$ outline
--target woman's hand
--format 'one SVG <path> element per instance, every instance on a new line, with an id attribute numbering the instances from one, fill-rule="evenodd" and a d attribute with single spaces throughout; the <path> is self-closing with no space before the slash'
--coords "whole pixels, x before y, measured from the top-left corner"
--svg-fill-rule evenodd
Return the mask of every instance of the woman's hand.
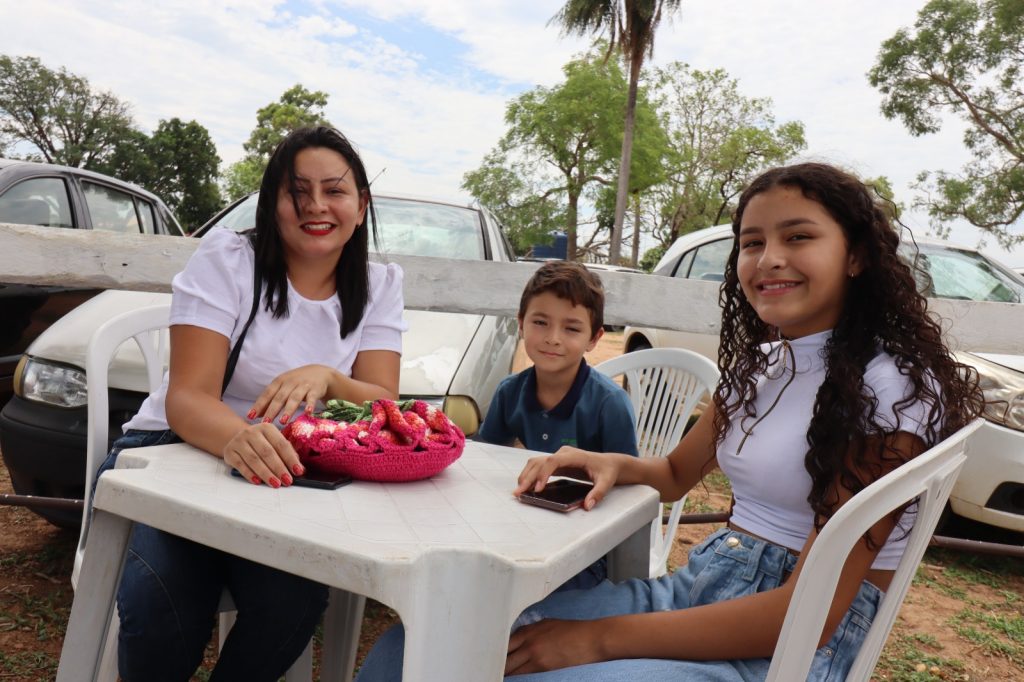
<path id="1" fill-rule="evenodd" d="M 504 675 L 516 675 L 560 669 L 605 660 L 599 648 L 600 636 L 600 621 L 571 621 L 550 619 L 523 627 L 511 634 Z"/>
<path id="2" fill-rule="evenodd" d="M 530 458 L 518 478 L 518 484 L 513 493 L 517 497 L 529 490 L 540 492 L 545 486 L 550 476 L 559 475 L 591 480 L 595 485 L 583 502 L 584 509 L 589 510 L 602 500 L 610 488 L 614 486 L 619 477 L 620 463 L 618 457 L 591 452 L 568 446 L 563 446 L 554 455 Z"/>
<path id="3" fill-rule="evenodd" d="M 223 457 L 226 463 L 239 471 L 243 477 L 254 483 L 265 482 L 272 487 L 287 486 L 292 484 L 292 475 L 303 475 L 304 469 L 294 448 L 273 424 L 263 422 L 246 426 L 237 433 L 224 448 Z"/>
<path id="4" fill-rule="evenodd" d="M 301 404 L 305 404 L 304 410 L 306 414 L 312 414 L 318 401 L 326 397 L 330 386 L 338 374 L 336 370 L 326 366 L 313 364 L 300 367 L 283 373 L 273 380 L 256 400 L 247 416 L 250 420 L 262 417 L 264 422 L 273 422 L 280 414 L 280 424 L 286 424 L 295 414 Z"/>

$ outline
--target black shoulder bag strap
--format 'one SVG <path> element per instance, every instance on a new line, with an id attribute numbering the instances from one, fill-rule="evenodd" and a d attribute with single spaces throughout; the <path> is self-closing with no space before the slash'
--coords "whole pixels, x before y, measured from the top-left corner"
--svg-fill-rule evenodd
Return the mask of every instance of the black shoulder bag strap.
<path id="1" fill-rule="evenodd" d="M 232 349 L 229 355 L 226 366 L 222 386 L 221 395 L 223 395 L 233 375 L 245 337 L 258 311 L 260 302 L 261 282 L 260 274 L 254 262 L 253 289 L 253 302 L 249 316 L 235 345 Z"/>

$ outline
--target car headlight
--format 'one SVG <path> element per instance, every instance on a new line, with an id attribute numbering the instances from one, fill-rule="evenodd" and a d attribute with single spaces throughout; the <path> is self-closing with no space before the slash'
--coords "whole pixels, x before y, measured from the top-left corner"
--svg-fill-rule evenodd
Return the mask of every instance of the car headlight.
<path id="1" fill-rule="evenodd" d="M 957 353 L 957 360 L 975 368 L 979 374 L 979 381 L 986 403 L 983 416 L 990 421 L 1018 431 L 1024 431 L 1024 374 L 987 360 L 970 353 Z"/>
<path id="2" fill-rule="evenodd" d="M 447 396 L 444 401 L 443 410 L 447 417 L 461 429 L 466 436 L 472 436 L 479 430 L 481 418 L 479 410 L 474 400 L 466 396 Z"/>
<path id="3" fill-rule="evenodd" d="M 473 436 L 480 427 L 481 419 L 479 410 L 474 400 L 466 396 L 403 396 L 401 398 L 414 398 L 422 401 L 442 411 L 448 418 L 452 422 L 458 426 L 466 436 Z"/>
<path id="4" fill-rule="evenodd" d="M 19 364 L 14 385 L 16 394 L 26 399 L 62 407 L 80 407 L 87 404 L 87 389 L 86 376 L 83 370 L 70 366 L 52 363 L 24 355 Z"/>

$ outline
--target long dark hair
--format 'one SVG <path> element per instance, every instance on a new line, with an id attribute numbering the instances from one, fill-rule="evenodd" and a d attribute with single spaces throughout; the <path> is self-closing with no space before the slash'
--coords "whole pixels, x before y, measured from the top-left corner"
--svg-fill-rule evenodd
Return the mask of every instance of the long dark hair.
<path id="1" fill-rule="evenodd" d="M 924 443 L 930 447 L 980 414 L 983 405 L 976 371 L 956 361 L 943 343 L 939 324 L 927 313 L 927 301 L 918 289 L 911 266 L 897 255 L 900 239 L 886 211 L 869 187 L 851 174 L 826 164 L 806 163 L 769 170 L 754 180 L 741 195 L 733 221 L 733 233 L 738 236 L 744 211 L 753 197 L 775 187 L 793 188 L 822 206 L 842 228 L 850 252 L 856 254 L 863 269 L 848 285 L 842 313 L 825 348 L 826 376 L 818 392 L 807 434 L 808 450 L 804 463 L 813 483 L 808 499 L 819 529 L 830 516 L 838 502 L 832 485 L 837 483 L 855 494 L 903 460 L 897 453 L 883 446 L 886 434 L 876 422 L 877 399 L 864 386 L 865 367 L 881 350 L 889 354 L 914 387 L 911 395 L 893 406 L 894 412 L 918 400 L 929 407 Z M 758 317 L 743 293 L 737 273 L 738 243 L 735 239 L 719 294 L 723 311 L 719 355 L 721 379 L 714 396 L 716 411 L 713 434 L 718 445 L 729 431 L 731 419 L 739 410 L 753 417 L 757 375 L 766 371 L 768 358 L 760 347 L 777 333 Z M 927 283 L 927 272 L 918 274 Z"/>
<path id="2" fill-rule="evenodd" d="M 363 221 L 358 225 L 342 251 L 335 273 L 337 295 L 342 307 L 340 334 L 343 339 L 359 325 L 368 301 L 369 289 L 367 222 L 377 243 L 377 220 L 366 171 L 361 158 L 347 138 L 339 131 L 329 127 L 319 126 L 298 129 L 281 141 L 270 158 L 262 179 L 256 211 L 255 230 L 250 238 L 254 247 L 256 269 L 265 293 L 265 308 L 277 318 L 288 316 L 287 275 L 283 246 L 276 219 L 279 190 L 285 184 L 299 214 L 298 194 L 294 166 L 297 153 L 308 148 L 327 148 L 340 154 L 349 165 L 359 195 L 367 203 Z"/>

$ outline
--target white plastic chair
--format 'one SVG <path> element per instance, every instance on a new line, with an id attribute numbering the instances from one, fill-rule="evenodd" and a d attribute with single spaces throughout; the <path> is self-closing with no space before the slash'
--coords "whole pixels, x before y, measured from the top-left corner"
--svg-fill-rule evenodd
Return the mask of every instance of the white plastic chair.
<path id="1" fill-rule="evenodd" d="M 99 327 L 92 336 L 87 348 L 86 363 L 88 414 L 86 473 L 82 525 L 71 578 L 72 586 L 76 587 L 86 549 L 91 518 L 90 507 L 94 479 L 98 468 L 107 455 L 109 419 L 108 396 L 108 373 L 110 362 L 123 344 L 133 339 L 142 355 L 149 393 L 160 387 L 169 344 L 168 325 L 170 305 L 164 304 L 133 310 L 114 317 Z M 325 615 L 323 659 L 321 667 L 321 680 L 333 682 L 351 679 L 354 667 L 359 625 L 362 619 L 365 597 L 331 589 L 328 609 Z M 116 664 L 117 615 L 111 621 L 98 679 L 117 680 Z M 286 674 L 286 682 L 305 682 L 312 679 L 312 641 Z M 234 621 L 234 604 L 226 590 L 222 595 L 220 606 L 219 640 L 221 647 Z"/>
<path id="2" fill-rule="evenodd" d="M 929 450 L 874 482 L 845 503 L 825 525 L 807 554 L 775 650 L 767 678 L 767 682 L 789 682 L 806 679 L 827 615 L 843 566 L 851 550 L 869 528 L 891 511 L 916 498 L 916 516 L 906 549 L 848 676 L 847 682 L 866 682 L 870 679 L 881 651 L 959 472 L 965 462 L 969 436 L 985 422 L 977 419 Z"/>
<path id="3" fill-rule="evenodd" d="M 669 454 L 680 441 L 689 419 L 702 398 L 713 391 L 719 379 L 718 369 L 710 360 L 689 350 L 674 348 L 636 350 L 596 365 L 596 370 L 610 377 L 622 375 L 635 413 L 639 454 L 643 457 L 663 457 Z M 667 573 L 667 562 L 686 496 L 672 504 L 668 524 L 663 525 L 661 518 L 652 521 L 650 576 L 656 577 Z"/>

